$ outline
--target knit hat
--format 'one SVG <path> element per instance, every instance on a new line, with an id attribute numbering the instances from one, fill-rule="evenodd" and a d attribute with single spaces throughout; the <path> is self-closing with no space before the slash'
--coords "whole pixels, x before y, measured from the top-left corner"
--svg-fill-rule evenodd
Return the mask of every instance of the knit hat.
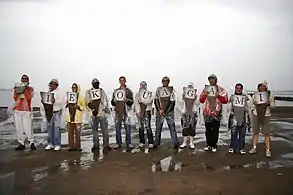
<path id="1" fill-rule="evenodd" d="M 95 77 L 92 81 L 92 84 L 96 83 L 100 83 L 98 79 L 96 78 Z"/>

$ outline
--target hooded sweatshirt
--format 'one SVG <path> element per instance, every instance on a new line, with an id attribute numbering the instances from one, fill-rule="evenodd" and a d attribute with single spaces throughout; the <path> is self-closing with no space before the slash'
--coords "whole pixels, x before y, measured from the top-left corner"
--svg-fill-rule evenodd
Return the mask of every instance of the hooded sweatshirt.
<path id="1" fill-rule="evenodd" d="M 269 103 L 270 103 L 265 112 L 265 115 L 266 117 L 271 116 L 271 108 L 274 108 L 275 106 L 275 98 L 272 92 L 270 90 Z M 252 111 L 253 115 L 257 116 L 257 113 L 255 105 L 252 106 Z M 264 85 L 265 85 L 268 91 L 268 85 L 267 81 L 263 81 L 263 82 L 260 83 Z M 255 102 L 256 100 L 255 93 L 252 97 Z"/>
<path id="2" fill-rule="evenodd" d="M 80 85 L 77 85 L 77 89 L 78 99 L 77 106 L 79 106 L 81 110 L 81 111 L 77 109 L 76 108 L 75 119 L 73 123 L 82 123 L 82 119 L 83 119 L 82 115 L 82 111 L 84 111 L 86 107 L 85 104 L 85 98 L 80 94 L 81 90 L 81 89 Z M 70 116 L 68 111 L 68 114 L 66 116 L 66 121 L 69 122 L 70 122 Z"/>
<path id="3" fill-rule="evenodd" d="M 153 99 L 154 101 L 153 95 L 148 99 L 144 99 L 139 101 L 139 92 L 137 92 L 135 96 L 134 105 L 134 109 L 137 115 L 138 114 L 139 114 L 141 109 L 140 108 L 140 102 L 145 105 L 147 106 L 146 111 L 151 111 L 152 109 Z M 147 83 L 143 81 L 143 82 L 140 83 L 140 89 L 144 89 L 147 90 Z"/>

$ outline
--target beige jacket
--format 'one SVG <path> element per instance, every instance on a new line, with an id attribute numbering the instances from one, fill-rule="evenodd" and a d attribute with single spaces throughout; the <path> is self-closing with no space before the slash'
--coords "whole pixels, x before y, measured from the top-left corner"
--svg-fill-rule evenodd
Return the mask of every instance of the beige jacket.
<path id="1" fill-rule="evenodd" d="M 270 95 L 269 100 L 270 104 L 266 110 L 265 115 L 266 116 L 271 116 L 271 108 L 274 108 L 275 106 L 275 100 L 274 96 L 272 92 L 270 92 Z M 255 106 L 253 103 L 252 110 L 253 115 L 255 115 L 256 117 L 257 113 L 257 112 L 255 108 Z M 255 95 L 252 96 L 254 103 L 256 100 Z"/>

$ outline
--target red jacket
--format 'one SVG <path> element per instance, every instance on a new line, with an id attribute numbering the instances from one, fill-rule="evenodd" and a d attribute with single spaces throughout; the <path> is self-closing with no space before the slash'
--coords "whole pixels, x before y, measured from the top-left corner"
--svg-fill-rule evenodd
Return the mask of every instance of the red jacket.
<path id="1" fill-rule="evenodd" d="M 31 103 L 33 95 L 34 90 L 31 86 L 27 87 L 23 94 L 24 96 L 24 98 L 20 98 L 20 95 L 18 94 L 14 91 L 13 100 L 14 98 L 15 104 L 13 110 L 24 111 L 31 111 Z"/>
<path id="2" fill-rule="evenodd" d="M 223 87 L 218 86 L 219 92 L 217 95 L 216 103 L 216 107 L 214 111 L 211 111 L 209 105 L 209 101 L 207 100 L 207 96 L 205 94 L 205 90 L 203 90 L 200 96 L 200 103 L 202 103 L 204 104 L 203 115 L 206 116 L 218 116 L 220 113 L 222 109 L 222 104 L 227 104 L 228 102 L 228 94 Z"/>

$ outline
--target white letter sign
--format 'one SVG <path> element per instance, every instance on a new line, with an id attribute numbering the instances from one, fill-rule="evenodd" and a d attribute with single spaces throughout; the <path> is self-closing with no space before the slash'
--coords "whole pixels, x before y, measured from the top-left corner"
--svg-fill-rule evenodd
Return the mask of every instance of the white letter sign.
<path id="1" fill-rule="evenodd" d="M 256 92 L 255 95 L 256 100 L 257 104 L 263 104 L 268 102 L 269 100 L 269 96 L 268 91 L 263 91 L 265 92 Z"/>
<path id="2" fill-rule="evenodd" d="M 91 101 L 101 99 L 101 90 L 99 89 L 92 89 L 94 90 L 90 90 L 89 93 L 90 100 L 93 100 Z"/>
<path id="3" fill-rule="evenodd" d="M 217 91 L 217 87 L 216 86 L 206 85 L 205 86 L 205 90 L 209 92 L 208 96 L 216 96 Z"/>
<path id="4" fill-rule="evenodd" d="M 161 98 L 169 98 L 171 95 L 170 89 L 167 87 L 161 87 L 159 90 L 160 99 Z"/>
<path id="5" fill-rule="evenodd" d="M 140 90 L 139 91 L 139 99 L 142 100 L 149 100 L 152 96 L 152 92 L 142 89 Z"/>
<path id="6" fill-rule="evenodd" d="M 125 90 L 123 90 L 117 89 L 119 90 L 115 90 L 114 93 L 114 97 L 116 101 L 126 101 L 126 94 Z"/>
<path id="7" fill-rule="evenodd" d="M 52 105 L 53 103 L 52 102 L 54 95 L 54 93 L 46 92 L 40 92 L 41 97 L 41 101 L 42 100 L 44 104 L 48 104 Z"/>
<path id="8" fill-rule="evenodd" d="M 232 102 L 233 106 L 238 107 L 245 107 L 246 97 L 242 95 L 233 95 Z"/>
<path id="9" fill-rule="evenodd" d="M 188 87 L 183 87 L 183 97 L 189 99 L 194 99 L 196 95 L 196 89 L 195 89 Z"/>
<path id="10" fill-rule="evenodd" d="M 67 92 L 67 99 L 68 103 L 76 104 L 77 102 L 77 93 L 71 92 Z"/>

